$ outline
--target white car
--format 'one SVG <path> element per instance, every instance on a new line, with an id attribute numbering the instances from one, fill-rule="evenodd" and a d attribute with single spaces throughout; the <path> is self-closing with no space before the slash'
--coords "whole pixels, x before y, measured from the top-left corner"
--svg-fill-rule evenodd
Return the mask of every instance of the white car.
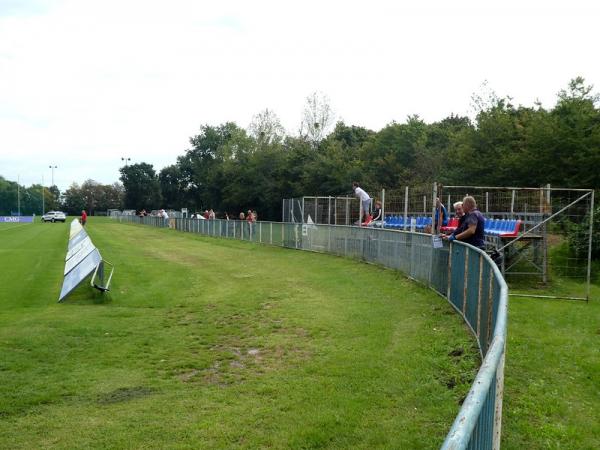
<path id="1" fill-rule="evenodd" d="M 50 211 L 48 212 L 42 216 L 42 221 L 45 222 L 55 222 L 59 221 L 64 223 L 66 221 L 66 217 L 65 213 L 58 211 Z"/>

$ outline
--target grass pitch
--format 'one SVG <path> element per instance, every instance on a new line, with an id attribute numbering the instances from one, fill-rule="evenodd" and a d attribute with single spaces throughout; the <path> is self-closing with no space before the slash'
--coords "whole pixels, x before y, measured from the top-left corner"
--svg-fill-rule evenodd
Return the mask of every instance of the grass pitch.
<path id="1" fill-rule="evenodd" d="M 444 300 L 393 271 L 340 258 L 118 223 L 90 218 L 88 231 L 103 257 L 117 266 L 111 292 L 103 296 L 84 284 L 62 304 L 56 303 L 62 280 L 69 224 L 34 224 L 0 231 L 0 447 L 11 448 L 435 448 L 441 444 L 473 379 L 479 361 L 466 327 Z"/>

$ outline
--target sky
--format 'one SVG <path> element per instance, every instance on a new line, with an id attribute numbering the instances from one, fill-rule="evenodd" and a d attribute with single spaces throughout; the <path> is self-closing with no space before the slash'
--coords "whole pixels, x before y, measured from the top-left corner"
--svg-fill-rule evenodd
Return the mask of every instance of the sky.
<path id="1" fill-rule="evenodd" d="M 315 91 L 327 96 L 337 120 L 377 130 L 394 121 L 401 123 L 415 113 L 429 123 L 453 114 L 472 115 L 471 95 L 489 89 L 501 96 L 511 95 L 514 104 L 532 105 L 537 100 L 550 109 L 555 103 L 556 95 L 573 77 L 582 76 L 600 92 L 600 60 L 598 56 L 600 1 L 517 1 L 425 0 L 409 2 L 377 0 L 369 1 L 303 1 L 103 0 L 0 0 L 0 175 L 27 186 L 34 183 L 55 184 L 62 190 L 91 178 L 102 183 L 117 182 L 123 158 L 153 164 L 156 170 L 172 164 L 189 148 L 189 138 L 198 133 L 202 124 L 217 125 L 231 120 L 246 129 L 255 115 L 267 108 L 276 113 L 289 134 L 297 134 L 306 97 Z"/>

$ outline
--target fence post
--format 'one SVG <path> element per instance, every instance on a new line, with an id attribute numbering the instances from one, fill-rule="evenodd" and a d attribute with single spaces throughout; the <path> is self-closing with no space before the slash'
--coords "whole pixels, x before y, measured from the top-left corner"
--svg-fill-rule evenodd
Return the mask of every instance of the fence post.
<path id="1" fill-rule="evenodd" d="M 335 198 L 334 203 L 334 224 L 337 225 L 337 198 Z"/>
<path id="2" fill-rule="evenodd" d="M 381 211 L 382 229 L 384 228 L 385 220 L 385 189 L 382 189 L 381 196 L 382 201 L 381 199 L 382 206 Z"/>
<path id="3" fill-rule="evenodd" d="M 350 225 L 349 205 L 349 201 L 347 197 L 346 199 L 346 225 Z"/>
<path id="4" fill-rule="evenodd" d="M 450 303 L 453 303 L 451 297 L 451 292 L 452 270 L 452 247 L 453 245 L 451 241 L 448 246 L 449 251 L 448 262 L 448 274 L 447 291 L 446 298 L 452 302 Z"/>
<path id="5" fill-rule="evenodd" d="M 305 221 L 305 199 L 306 198 L 302 197 L 302 214 L 301 223 L 304 223 Z"/>
<path id="6" fill-rule="evenodd" d="M 592 243 L 593 228 L 594 220 L 594 190 L 592 190 L 591 195 L 591 199 L 590 220 L 589 227 L 588 250 L 587 272 L 586 283 L 586 301 L 590 302 L 589 301 L 590 292 L 591 272 Z"/>
<path id="7" fill-rule="evenodd" d="M 504 382 L 504 370 L 506 350 L 506 342 L 496 372 L 496 390 L 493 433 L 493 444 L 492 448 L 495 450 L 500 450 L 501 434 L 502 414 Z"/>
<path id="8" fill-rule="evenodd" d="M 462 311 L 464 317 L 466 313 L 467 294 L 469 277 L 468 266 L 469 255 L 470 251 L 469 248 L 465 248 L 465 256 L 464 277 L 465 281 L 463 287 L 463 302 Z"/>
<path id="9" fill-rule="evenodd" d="M 515 195 L 516 192 L 513 188 L 511 196 L 511 219 L 514 215 L 514 211 Z"/>
<path id="10" fill-rule="evenodd" d="M 438 194 L 437 182 L 434 182 L 433 185 L 433 198 L 432 196 L 433 206 L 431 216 L 432 220 L 431 233 L 433 235 L 437 234 L 437 229 L 435 221 L 436 214 L 438 211 L 437 204 L 436 199 L 437 201 L 437 192 Z M 439 227 L 442 224 L 438 224 Z M 441 218 L 441 213 L 440 216 L 437 216 Z"/>
<path id="11" fill-rule="evenodd" d="M 484 259 L 482 254 L 479 254 L 479 285 L 478 294 L 477 317 L 477 326 L 476 331 L 479 341 L 481 341 L 480 336 L 480 331 L 481 311 L 481 307 L 483 288 L 483 265 Z"/>
<path id="12" fill-rule="evenodd" d="M 407 185 L 405 188 L 405 192 L 404 219 L 404 223 L 403 227 L 405 231 L 406 229 L 408 218 L 408 204 L 409 188 Z"/>

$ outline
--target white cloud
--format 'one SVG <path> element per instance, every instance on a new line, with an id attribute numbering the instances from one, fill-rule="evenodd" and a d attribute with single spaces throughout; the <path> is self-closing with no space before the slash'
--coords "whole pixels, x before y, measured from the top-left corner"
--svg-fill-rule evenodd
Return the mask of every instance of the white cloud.
<path id="1" fill-rule="evenodd" d="M 305 97 L 316 89 L 327 94 L 336 113 L 348 123 L 379 129 L 393 120 L 402 121 L 410 114 L 418 114 L 429 121 L 468 111 L 471 94 L 485 79 L 499 95 L 512 95 L 517 103 L 531 104 L 537 97 L 551 107 L 557 91 L 578 74 L 599 86 L 599 67 L 595 53 L 598 6 L 582 2 L 455 2 L 427 1 L 408 6 L 392 1 L 361 2 L 187 1 L 67 1 L 26 3 L 23 9 L 8 8 L 0 17 L 0 175 L 30 183 L 50 177 L 49 163 L 58 164 L 54 178 L 61 189 L 89 178 L 108 183 L 117 179 L 122 156 L 155 164 L 156 169 L 175 162 L 188 146 L 188 139 L 204 123 L 218 124 L 231 119 L 245 128 L 254 114 L 267 107 L 278 113 L 289 132 L 297 131 Z"/>

